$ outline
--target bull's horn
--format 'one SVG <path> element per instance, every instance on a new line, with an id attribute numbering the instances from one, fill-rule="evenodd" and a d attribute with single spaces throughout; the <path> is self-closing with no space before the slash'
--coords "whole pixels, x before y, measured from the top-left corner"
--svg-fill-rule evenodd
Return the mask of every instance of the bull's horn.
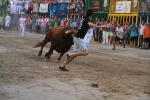
<path id="1" fill-rule="evenodd" d="M 68 30 L 64 33 L 67 34 L 68 34 L 72 31 L 70 30 Z"/>

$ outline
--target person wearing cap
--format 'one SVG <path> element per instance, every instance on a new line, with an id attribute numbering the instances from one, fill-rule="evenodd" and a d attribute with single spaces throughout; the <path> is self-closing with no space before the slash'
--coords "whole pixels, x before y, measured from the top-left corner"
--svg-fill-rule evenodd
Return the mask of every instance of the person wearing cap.
<path id="1" fill-rule="evenodd" d="M 83 40 L 89 28 L 90 27 L 97 28 L 101 28 L 101 26 L 98 26 L 92 23 L 90 19 L 91 18 L 93 14 L 93 10 L 92 9 L 88 9 L 86 15 L 86 17 L 81 21 L 81 25 L 79 30 L 78 31 L 75 35 L 75 36 L 73 40 L 74 41 L 74 45 L 73 49 L 74 53 L 66 54 L 66 60 L 63 64 L 59 66 L 59 70 L 62 71 L 70 71 L 64 67 L 72 61 L 72 60 L 78 56 L 87 56 L 88 54 L 88 50 L 87 46 L 84 41 L 85 40 Z"/>
<path id="2" fill-rule="evenodd" d="M 147 23 L 146 27 L 144 28 L 143 32 L 144 44 L 143 42 L 145 49 L 149 49 L 150 36 L 150 23 Z"/>

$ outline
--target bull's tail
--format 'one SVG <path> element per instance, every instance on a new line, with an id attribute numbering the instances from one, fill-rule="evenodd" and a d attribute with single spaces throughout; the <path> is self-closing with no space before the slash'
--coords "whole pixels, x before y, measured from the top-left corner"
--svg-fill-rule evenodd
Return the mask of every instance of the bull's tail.
<path id="1" fill-rule="evenodd" d="M 40 42 L 36 44 L 33 48 L 36 48 L 41 46 L 42 44 L 42 42 Z"/>

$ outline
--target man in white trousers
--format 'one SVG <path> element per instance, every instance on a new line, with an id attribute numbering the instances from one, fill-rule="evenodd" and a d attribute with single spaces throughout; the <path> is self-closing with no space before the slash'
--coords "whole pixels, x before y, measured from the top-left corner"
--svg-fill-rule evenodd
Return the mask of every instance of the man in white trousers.
<path id="1" fill-rule="evenodd" d="M 87 32 L 84 38 L 84 41 L 87 47 L 88 47 L 92 38 L 93 34 L 93 32 L 94 28 L 90 27 Z"/>
<path id="2" fill-rule="evenodd" d="M 103 44 L 108 44 L 108 33 L 107 29 L 108 31 L 107 27 L 104 27 L 103 30 L 102 34 L 103 32 Z"/>
<path id="3" fill-rule="evenodd" d="M 7 30 L 8 31 L 10 23 L 11 17 L 7 14 L 5 18 L 5 30 Z"/>
<path id="4" fill-rule="evenodd" d="M 20 36 L 24 36 L 25 28 L 25 24 L 26 18 L 25 20 L 24 15 L 21 15 L 21 18 L 19 20 L 20 29 L 19 30 L 19 36 L 22 35 Z"/>

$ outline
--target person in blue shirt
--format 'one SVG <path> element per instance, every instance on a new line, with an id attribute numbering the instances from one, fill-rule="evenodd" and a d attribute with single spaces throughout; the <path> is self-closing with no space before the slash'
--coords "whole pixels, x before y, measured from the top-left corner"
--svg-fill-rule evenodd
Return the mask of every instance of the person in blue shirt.
<path id="1" fill-rule="evenodd" d="M 12 18 L 13 30 L 16 31 L 17 31 L 17 26 L 19 18 L 18 18 L 15 14 L 13 18 Z"/>
<path id="2" fill-rule="evenodd" d="M 130 40 L 130 47 L 135 47 L 137 45 L 138 37 L 138 29 L 135 24 L 134 22 L 131 27 Z"/>
<path id="3" fill-rule="evenodd" d="M 37 17 L 33 16 L 32 21 L 32 33 L 35 33 L 36 25 L 36 18 Z"/>

